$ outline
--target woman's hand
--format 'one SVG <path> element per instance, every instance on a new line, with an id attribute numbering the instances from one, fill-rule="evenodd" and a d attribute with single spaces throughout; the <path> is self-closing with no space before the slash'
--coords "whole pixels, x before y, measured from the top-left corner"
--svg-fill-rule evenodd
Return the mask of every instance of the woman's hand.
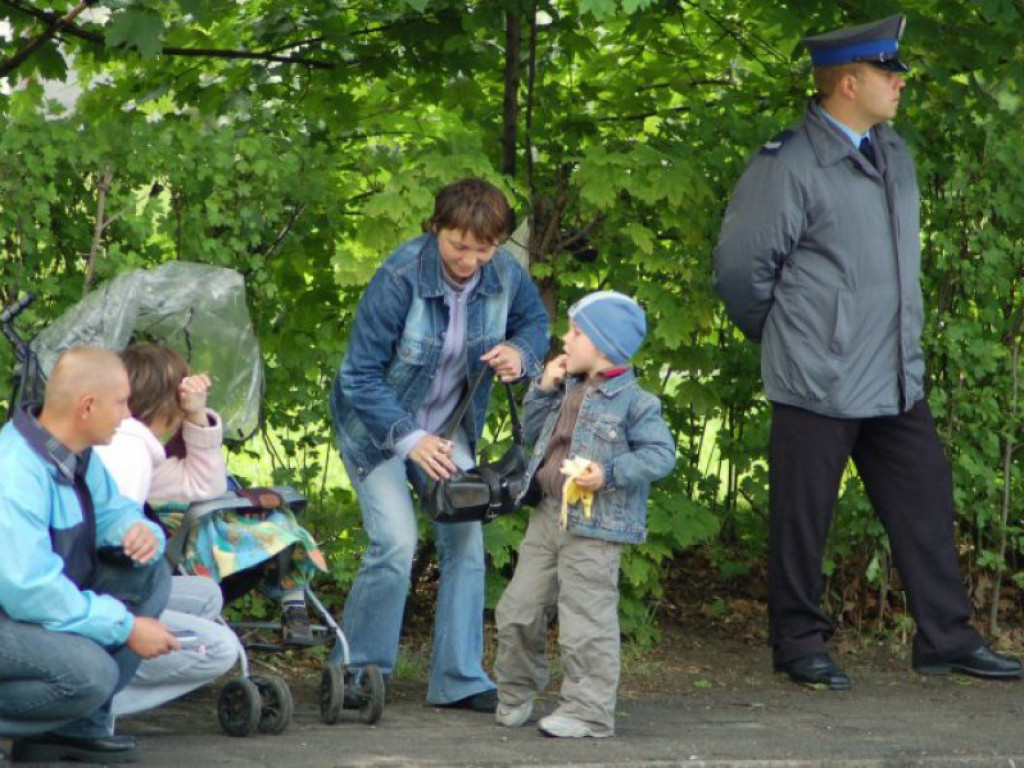
<path id="1" fill-rule="evenodd" d="M 452 477 L 459 470 L 453 460 L 454 444 L 450 441 L 434 435 L 426 435 L 413 447 L 408 456 L 434 480 L 438 481 Z"/>
<path id="2" fill-rule="evenodd" d="M 209 426 L 206 414 L 207 394 L 213 383 L 207 374 L 197 374 L 183 378 L 178 387 L 178 395 L 179 405 L 186 419 L 201 426 Z"/>
<path id="3" fill-rule="evenodd" d="M 517 348 L 505 343 L 500 343 L 479 358 L 494 370 L 500 381 L 510 383 L 519 379 L 523 372 L 523 363 L 521 354 Z"/>

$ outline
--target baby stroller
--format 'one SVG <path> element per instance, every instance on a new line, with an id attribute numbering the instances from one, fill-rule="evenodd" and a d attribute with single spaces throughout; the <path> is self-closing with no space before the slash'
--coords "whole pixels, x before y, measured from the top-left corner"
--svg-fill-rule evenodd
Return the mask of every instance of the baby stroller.
<path id="1" fill-rule="evenodd" d="M 102 285 L 27 342 L 14 328 L 14 321 L 35 299 L 30 293 L 0 312 L 0 330 L 14 348 L 16 360 L 10 406 L 41 403 L 46 377 L 62 350 L 82 343 L 119 351 L 137 340 L 169 345 L 182 354 L 193 370 L 208 372 L 218 385 L 210 394 L 210 404 L 222 417 L 225 439 L 243 441 L 258 430 L 264 384 L 262 362 L 245 301 L 244 282 L 240 274 L 228 269 L 185 262 L 170 262 L 155 268 L 126 273 Z M 255 731 L 280 734 L 289 726 L 294 705 L 288 683 L 273 675 L 251 675 L 246 650 L 280 652 L 285 646 L 264 639 L 280 625 L 267 622 L 241 622 L 227 624 L 244 638 L 239 645 L 240 677 L 230 680 L 219 693 L 217 708 L 220 725 L 228 735 L 245 736 Z M 358 677 L 349 662 L 349 647 L 340 627 L 308 584 L 305 588 L 307 603 L 324 623 L 313 626 L 314 635 L 332 646 L 320 680 L 319 700 L 321 720 L 329 725 L 339 722 L 346 701 L 345 683 Z M 230 492 L 224 497 L 190 505 L 167 545 L 167 557 L 177 570 L 190 533 L 205 517 L 231 510 L 257 515 L 262 511 L 248 496 Z M 383 678 L 379 668 L 369 665 L 361 673 L 355 690 L 348 693 L 349 706 L 357 702 L 361 721 L 371 725 L 381 717 L 385 703 Z M 298 516 L 307 504 L 305 498 L 292 487 L 276 487 L 269 490 Z"/>

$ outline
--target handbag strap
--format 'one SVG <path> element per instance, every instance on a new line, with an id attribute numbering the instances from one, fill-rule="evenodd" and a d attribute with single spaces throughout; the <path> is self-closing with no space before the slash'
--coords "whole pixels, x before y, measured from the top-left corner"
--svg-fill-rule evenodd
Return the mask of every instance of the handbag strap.
<path id="1" fill-rule="evenodd" d="M 489 367 L 483 366 L 477 375 L 467 388 L 455 409 L 443 425 L 439 436 L 446 439 L 451 439 L 462 420 L 476 390 L 482 381 L 492 371 Z M 511 386 L 508 382 L 504 382 L 508 400 L 514 444 L 522 446 L 523 442 L 522 426 L 519 420 Z"/>

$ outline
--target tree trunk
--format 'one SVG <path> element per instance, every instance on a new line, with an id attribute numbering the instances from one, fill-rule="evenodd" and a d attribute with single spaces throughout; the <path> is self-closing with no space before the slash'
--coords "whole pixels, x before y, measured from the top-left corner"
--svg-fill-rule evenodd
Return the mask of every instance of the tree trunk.
<path id="1" fill-rule="evenodd" d="M 504 77 L 504 92 L 502 154 L 501 170 L 505 176 L 515 177 L 516 165 L 518 114 L 518 92 L 520 80 L 521 56 L 521 21 L 517 13 L 511 10 L 506 15 L 506 43 Z"/>

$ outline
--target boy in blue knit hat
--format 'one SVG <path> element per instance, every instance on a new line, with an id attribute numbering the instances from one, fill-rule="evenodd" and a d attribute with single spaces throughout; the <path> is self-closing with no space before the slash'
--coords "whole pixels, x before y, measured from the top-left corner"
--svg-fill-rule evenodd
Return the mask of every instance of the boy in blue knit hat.
<path id="1" fill-rule="evenodd" d="M 659 398 L 641 389 L 628 362 L 642 343 L 646 330 L 645 313 L 632 298 L 611 290 L 588 294 L 569 309 L 570 328 L 563 337 L 564 352 L 547 364 L 540 378 L 533 382 L 524 402 L 524 437 L 534 448 L 527 475 L 538 485 L 543 497 L 530 519 L 513 577 L 497 606 L 498 647 L 495 670 L 498 692 L 497 724 L 513 727 L 525 724 L 532 716 L 534 696 L 549 682 L 545 650 L 549 618 L 557 609 L 563 678 L 559 707 L 537 723 L 542 733 L 555 737 L 608 737 L 614 734 L 614 712 L 619 675 L 618 579 L 621 546 L 646 539 L 646 505 L 650 483 L 671 473 L 675 463 L 675 443 L 663 418 Z"/>

